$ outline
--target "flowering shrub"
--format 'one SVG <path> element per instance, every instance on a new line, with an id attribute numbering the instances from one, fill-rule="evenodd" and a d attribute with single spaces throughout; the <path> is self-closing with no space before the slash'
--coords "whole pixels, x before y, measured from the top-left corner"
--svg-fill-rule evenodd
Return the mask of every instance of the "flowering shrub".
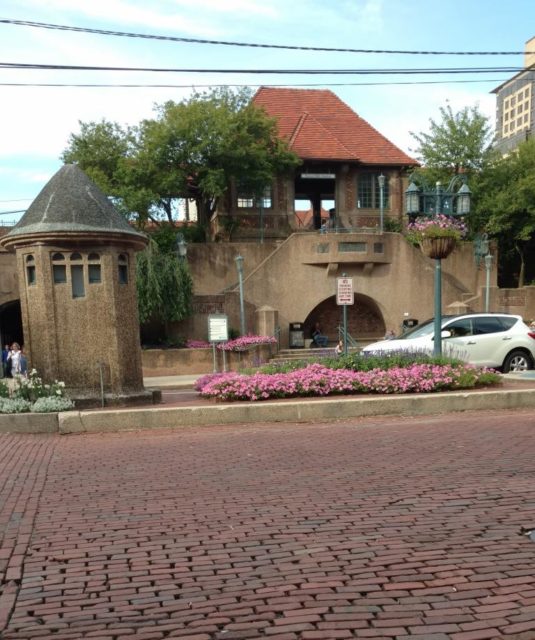
<path id="1" fill-rule="evenodd" d="M 0 413 L 9 414 L 30 412 L 31 403 L 25 399 L 19 398 L 6 398 L 2 397 L 0 400 Z"/>
<path id="2" fill-rule="evenodd" d="M 58 412 L 71 410 L 74 408 L 74 404 L 69 398 L 54 396 L 49 397 L 39 397 L 31 406 L 31 412 L 36 413 L 41 413 Z"/>
<path id="3" fill-rule="evenodd" d="M 10 396 L 10 389 L 8 383 L 4 380 L 0 380 L 0 398 L 9 398 Z"/>
<path id="4" fill-rule="evenodd" d="M 265 344 L 277 344 L 277 339 L 272 336 L 263 336 L 247 335 L 222 343 L 218 344 L 217 348 L 221 350 L 238 352 L 247 350 L 253 346 Z"/>
<path id="5" fill-rule="evenodd" d="M 14 377 L 12 386 L 4 380 L 0 381 L 0 413 L 47 412 L 56 412 L 74 409 L 74 403 L 63 395 L 65 386 L 63 382 L 55 381 L 51 384 L 44 384 L 34 368 L 27 377 L 20 375 Z"/>
<path id="6" fill-rule="evenodd" d="M 212 345 L 210 343 L 205 341 L 199 340 L 187 340 L 186 344 L 186 348 L 208 348 Z"/>
<path id="7" fill-rule="evenodd" d="M 496 384 L 500 377 L 494 372 L 464 364 L 414 364 L 404 367 L 394 367 L 388 370 L 376 369 L 368 371 L 357 371 L 342 369 L 334 370 L 316 363 L 295 371 L 285 373 L 271 374 L 258 373 L 251 375 L 229 373 L 203 377 L 197 381 L 197 388 L 203 397 L 229 401 L 240 400 L 262 400 L 303 396 L 325 396 L 335 394 L 374 393 L 425 393 L 471 387 L 484 384 Z"/>
<path id="8" fill-rule="evenodd" d="M 458 241 L 465 237 L 467 230 L 467 226 L 462 220 L 441 214 L 431 217 L 419 217 L 407 226 L 407 237 L 412 241 L 417 243 L 426 238 L 430 239 L 447 237 L 452 238 Z"/>
<path id="9" fill-rule="evenodd" d="M 35 369 L 32 369 L 27 378 L 19 375 L 15 376 L 15 386 L 12 393 L 12 398 L 21 398 L 33 402 L 42 397 L 63 397 L 65 382 L 55 381 L 51 384 L 44 384 L 42 380 Z"/>

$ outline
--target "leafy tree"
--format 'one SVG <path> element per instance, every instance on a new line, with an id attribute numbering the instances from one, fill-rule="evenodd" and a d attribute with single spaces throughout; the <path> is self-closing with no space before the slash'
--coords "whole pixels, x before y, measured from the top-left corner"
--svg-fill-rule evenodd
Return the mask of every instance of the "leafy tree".
<path id="1" fill-rule="evenodd" d="M 417 158 L 424 166 L 429 173 L 428 178 L 438 180 L 463 173 L 470 177 L 482 170 L 495 156 L 491 146 L 492 138 L 492 128 L 487 117 L 480 113 L 478 107 L 465 107 L 455 114 L 452 109 L 450 104 L 440 108 L 441 121 L 430 120 L 429 133 L 418 133 L 411 132 L 411 136 L 419 143 L 416 150 Z"/>
<path id="2" fill-rule="evenodd" d="M 156 118 L 144 120 L 137 126 L 124 129 L 112 122 L 82 123 L 80 133 L 71 135 L 68 146 L 62 156 L 63 162 L 76 163 L 94 179 L 104 192 L 118 200 L 122 209 L 131 214 L 142 228 L 149 219 L 155 223 L 175 220 L 178 199 L 188 197 L 195 201 L 199 226 L 205 226 L 232 183 L 238 184 L 248 192 L 257 194 L 270 184 L 275 175 L 297 165 L 299 161 L 277 134 L 276 120 L 269 117 L 251 102 L 251 93 L 246 90 L 233 92 L 223 88 L 201 94 L 197 93 L 179 103 L 169 102 L 156 107 Z"/>
<path id="3" fill-rule="evenodd" d="M 137 285 L 140 322 L 145 322 L 154 317 L 158 317 L 167 326 L 169 322 L 177 322 L 191 315 L 193 287 L 192 279 L 186 262 L 178 258 L 175 252 L 164 244 L 169 241 L 170 233 L 163 241 L 160 237 L 161 247 L 155 238 L 150 239 L 147 248 L 137 255 Z"/>
<path id="4" fill-rule="evenodd" d="M 519 263 L 518 286 L 523 286 L 525 282 L 526 264 L 529 246 L 535 233 L 535 140 L 529 140 L 520 144 L 514 153 L 496 162 L 483 173 L 480 186 L 480 197 L 478 205 L 481 220 L 490 236 L 498 238 L 501 247 L 506 253 L 509 247 L 513 247 L 518 257 Z"/>

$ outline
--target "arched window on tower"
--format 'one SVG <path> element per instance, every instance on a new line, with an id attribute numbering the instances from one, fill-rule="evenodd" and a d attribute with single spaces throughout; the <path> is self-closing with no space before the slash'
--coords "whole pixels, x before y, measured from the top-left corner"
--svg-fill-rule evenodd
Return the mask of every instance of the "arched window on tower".
<path id="1" fill-rule="evenodd" d="M 73 298 L 80 298 L 85 297 L 84 268 L 81 254 L 77 252 L 73 252 L 70 256 L 71 285 L 72 295 Z"/>
<path id="2" fill-rule="evenodd" d="M 125 254 L 120 254 L 118 257 L 118 276 L 119 284 L 128 284 L 128 256 Z"/>
<path id="3" fill-rule="evenodd" d="M 100 255 L 97 253 L 90 253 L 88 256 L 88 278 L 89 284 L 96 284 L 101 283 L 101 272 Z"/>
<path id="4" fill-rule="evenodd" d="M 61 253 L 54 253 L 52 256 L 53 278 L 54 284 L 62 284 L 67 282 L 66 273 L 65 256 Z"/>
<path id="5" fill-rule="evenodd" d="M 36 285 L 36 270 L 34 256 L 30 254 L 26 256 L 26 268 L 27 286 Z"/>

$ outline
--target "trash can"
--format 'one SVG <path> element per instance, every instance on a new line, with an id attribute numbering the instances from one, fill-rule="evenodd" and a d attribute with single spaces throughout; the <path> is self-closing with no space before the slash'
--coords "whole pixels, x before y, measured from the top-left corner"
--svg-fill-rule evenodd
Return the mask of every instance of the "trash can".
<path id="1" fill-rule="evenodd" d="M 289 348 L 305 348 L 304 324 L 299 322 L 293 322 L 289 324 Z"/>

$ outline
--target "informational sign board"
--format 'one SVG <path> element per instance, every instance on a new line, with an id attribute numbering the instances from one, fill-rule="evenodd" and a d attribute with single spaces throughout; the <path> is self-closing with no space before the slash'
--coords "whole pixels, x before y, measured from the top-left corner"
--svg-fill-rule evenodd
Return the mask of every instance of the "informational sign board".
<path id="1" fill-rule="evenodd" d="M 208 342 L 223 342 L 228 340 L 228 317 L 223 314 L 214 314 L 208 316 Z"/>
<path id="2" fill-rule="evenodd" d="M 353 279 L 349 277 L 338 277 L 337 280 L 337 292 L 336 299 L 337 305 L 354 305 Z"/>

